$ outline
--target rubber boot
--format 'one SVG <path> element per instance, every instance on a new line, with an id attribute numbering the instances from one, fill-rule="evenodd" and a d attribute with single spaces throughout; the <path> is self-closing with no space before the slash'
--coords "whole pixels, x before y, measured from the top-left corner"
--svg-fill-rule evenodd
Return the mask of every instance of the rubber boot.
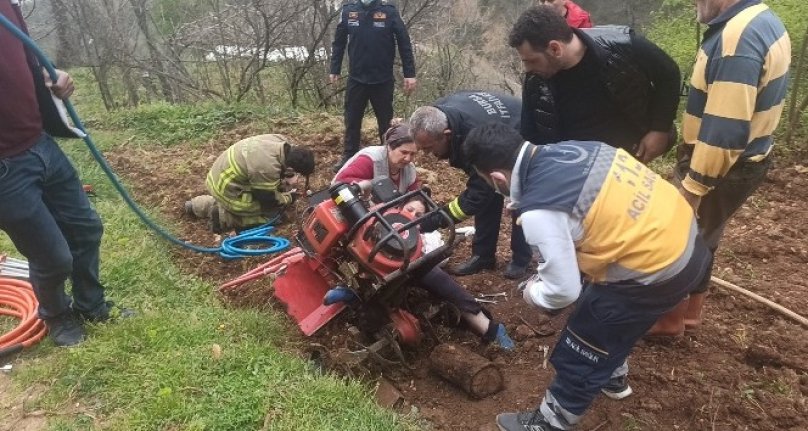
<path id="1" fill-rule="evenodd" d="M 674 337 L 683 335 L 685 330 L 684 317 L 687 310 L 689 301 L 686 298 L 675 307 L 660 317 L 654 325 L 649 330 L 645 335 L 649 336 Z"/>
<path id="2" fill-rule="evenodd" d="M 701 325 L 702 321 L 702 313 L 705 300 L 707 296 L 707 292 L 703 292 L 699 293 L 694 293 L 689 296 L 688 306 L 684 318 L 684 324 L 686 329 L 693 329 Z"/>

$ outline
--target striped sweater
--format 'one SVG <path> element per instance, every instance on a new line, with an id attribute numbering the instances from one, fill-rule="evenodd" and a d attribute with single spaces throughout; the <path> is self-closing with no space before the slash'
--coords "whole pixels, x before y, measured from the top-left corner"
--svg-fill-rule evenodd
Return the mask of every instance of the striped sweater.
<path id="1" fill-rule="evenodd" d="M 697 56 L 691 80 L 691 86 L 683 121 L 683 144 L 692 146 L 693 152 L 689 171 L 683 182 L 683 187 L 693 194 L 702 196 L 708 193 L 738 160 L 757 162 L 766 158 L 772 148 L 773 136 L 783 109 L 788 80 L 788 73 L 791 56 L 791 46 L 788 34 L 780 19 L 765 5 L 756 0 L 742 0 L 710 22 Z"/>

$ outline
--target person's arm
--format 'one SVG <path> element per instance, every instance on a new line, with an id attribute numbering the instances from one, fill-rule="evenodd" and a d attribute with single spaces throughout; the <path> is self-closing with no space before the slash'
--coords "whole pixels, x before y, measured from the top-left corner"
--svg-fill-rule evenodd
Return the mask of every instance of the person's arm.
<path id="1" fill-rule="evenodd" d="M 538 76 L 526 73 L 522 88 L 522 103 L 521 112 L 520 133 L 524 140 L 535 143 L 541 143 L 535 117 L 536 103 L 535 97 L 538 96 L 532 91 L 531 86 L 536 84 L 531 80 L 538 79 Z"/>
<path id="2" fill-rule="evenodd" d="M 680 96 L 681 73 L 677 64 L 669 55 L 656 45 L 640 35 L 632 34 L 632 44 L 637 62 L 650 79 L 653 85 L 649 107 L 649 115 L 651 120 L 650 129 L 654 131 L 666 132 L 670 131 L 677 112 Z"/>
<path id="3" fill-rule="evenodd" d="M 333 182 L 341 182 L 349 184 L 367 180 L 373 180 L 374 178 L 373 161 L 367 155 L 361 155 L 353 159 L 355 160 L 342 168 L 335 177 Z"/>
<path id="4" fill-rule="evenodd" d="M 735 55 L 713 59 L 710 63 L 710 75 L 715 77 L 706 94 L 706 101 L 692 156 L 689 170 L 682 182 L 682 189 L 693 196 L 684 195 L 692 203 L 694 198 L 706 195 L 730 169 L 744 151 L 750 140 L 752 118 L 755 113 L 758 91 L 757 86 L 763 70 L 763 60 L 751 57 Z"/>
<path id="5" fill-rule="evenodd" d="M 330 71 L 333 80 L 341 74 L 341 67 L 348 37 L 348 31 L 346 22 L 347 15 L 344 7 L 341 12 L 341 16 L 336 28 L 334 39 L 332 43 L 332 47 Z"/>
<path id="6" fill-rule="evenodd" d="M 548 310 L 557 310 L 568 306 L 576 301 L 581 292 L 581 280 L 572 233 L 570 229 L 570 215 L 564 212 L 552 210 L 532 210 L 521 214 L 521 224 L 528 244 L 539 249 L 541 258 L 538 267 L 538 279 L 527 285 L 523 295 L 529 303 Z"/>
<path id="7" fill-rule="evenodd" d="M 402 71 L 404 78 L 404 92 L 408 94 L 414 90 L 416 85 L 416 73 L 414 55 L 411 40 L 407 29 L 397 9 L 394 9 L 391 19 L 397 45 L 402 64 Z"/>
<path id="8" fill-rule="evenodd" d="M 671 57 L 656 45 L 641 36 L 633 34 L 632 39 L 635 55 L 639 65 L 650 79 L 653 85 L 649 103 L 650 130 L 641 138 L 635 156 L 643 162 L 647 163 L 670 149 L 673 145 L 671 134 L 679 102 L 679 87 L 681 80 L 680 68 Z"/>
<path id="9" fill-rule="evenodd" d="M 53 82 L 48 72 L 43 68 L 45 84 L 57 98 L 64 100 L 70 97 L 75 89 L 73 80 L 67 72 L 58 69 L 56 70 L 57 78 L 56 82 Z"/>
<path id="10" fill-rule="evenodd" d="M 469 177 L 466 188 L 461 194 L 447 204 L 442 207 L 442 212 L 449 216 L 456 223 L 461 222 L 473 216 L 489 203 L 495 192 L 484 180 L 475 173 L 472 172 Z M 422 232 L 430 232 L 440 228 L 445 228 L 448 224 L 438 212 L 435 212 L 426 220 L 421 225 Z"/>

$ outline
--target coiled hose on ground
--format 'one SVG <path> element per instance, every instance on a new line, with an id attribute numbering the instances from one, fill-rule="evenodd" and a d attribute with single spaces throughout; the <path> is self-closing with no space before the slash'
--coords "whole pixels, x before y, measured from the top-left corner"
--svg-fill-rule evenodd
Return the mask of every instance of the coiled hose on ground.
<path id="1" fill-rule="evenodd" d="M 47 331 L 43 321 L 37 317 L 38 302 L 35 296 L 31 284 L 25 281 L 8 278 L 0 278 L 0 315 L 10 316 L 19 319 L 20 323 L 10 331 L 0 336 L 0 358 L 16 353 L 37 343 L 46 335 Z"/>

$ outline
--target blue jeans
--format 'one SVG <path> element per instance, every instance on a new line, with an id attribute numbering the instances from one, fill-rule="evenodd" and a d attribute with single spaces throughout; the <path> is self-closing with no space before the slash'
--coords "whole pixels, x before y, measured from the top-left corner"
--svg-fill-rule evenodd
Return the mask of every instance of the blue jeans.
<path id="1" fill-rule="evenodd" d="M 21 154 L 0 160 L 0 229 L 8 235 L 15 246 L 29 261 L 30 279 L 39 303 L 39 317 L 45 319 L 70 311 L 71 297 L 65 293 L 65 280 L 70 277 L 72 285 L 72 308 L 83 313 L 92 314 L 105 306 L 104 288 L 99 281 L 99 250 L 103 229 L 102 223 L 83 190 L 76 171 L 66 156 L 50 136 L 44 133 L 35 145 Z"/>
<path id="2" fill-rule="evenodd" d="M 556 375 L 550 385 L 542 410 L 550 423 L 565 430 L 576 423 L 617 369 L 623 365 L 635 344 L 657 320 L 660 316 L 679 304 L 689 293 L 698 289 L 707 275 L 712 258 L 709 250 L 700 237 L 696 241 L 692 256 L 685 268 L 669 280 L 649 285 L 628 281 L 617 283 L 590 285 L 581 296 L 563 331 L 550 359 L 556 371 Z"/>

